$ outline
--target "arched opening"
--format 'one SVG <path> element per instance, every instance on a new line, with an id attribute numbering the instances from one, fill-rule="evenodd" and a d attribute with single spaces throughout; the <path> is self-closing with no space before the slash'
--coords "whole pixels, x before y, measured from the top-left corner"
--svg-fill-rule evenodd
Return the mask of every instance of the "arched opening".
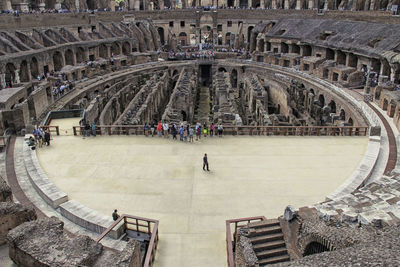
<path id="1" fill-rule="evenodd" d="M 23 82 L 29 82 L 30 78 L 29 76 L 28 65 L 26 60 L 25 60 L 21 62 L 20 67 L 19 73 L 20 75 L 20 81 Z"/>
<path id="2" fill-rule="evenodd" d="M 334 50 L 327 48 L 326 51 L 326 59 L 329 60 L 334 60 Z"/>
<path id="3" fill-rule="evenodd" d="M 15 77 L 15 70 L 16 70 L 15 66 L 11 63 L 7 63 L 6 67 L 5 78 L 5 79 L 7 86 L 12 87 L 13 83 L 14 85 Z"/>
<path id="4" fill-rule="evenodd" d="M 275 114 L 276 112 L 276 114 L 280 114 L 280 104 L 278 104 L 276 110 Z"/>
<path id="5" fill-rule="evenodd" d="M 122 53 L 125 55 L 129 55 L 131 51 L 131 46 L 128 42 L 124 42 L 122 46 Z"/>
<path id="6" fill-rule="evenodd" d="M 55 5 L 56 1 L 54 0 L 45 0 L 45 3 L 46 9 L 54 9 L 55 7 Z"/>
<path id="7" fill-rule="evenodd" d="M 247 8 L 248 6 L 248 1 L 246 0 L 239 0 L 239 4 L 240 8 Z"/>
<path id="8" fill-rule="evenodd" d="M 179 32 L 178 41 L 181 46 L 186 46 L 187 44 L 187 36 L 185 32 L 181 32 L 180 34 Z"/>
<path id="9" fill-rule="evenodd" d="M 288 53 L 288 49 L 289 51 L 288 46 L 286 43 L 281 43 L 281 53 Z"/>
<path id="10" fill-rule="evenodd" d="M 62 69 L 63 65 L 63 59 L 61 53 L 58 51 L 56 51 L 53 55 L 53 62 L 54 70 L 56 71 L 60 71 Z"/>
<path id="11" fill-rule="evenodd" d="M 174 70 L 172 76 L 173 77 L 177 75 L 178 75 L 178 70 Z"/>
<path id="12" fill-rule="evenodd" d="M 347 64 L 346 63 L 346 54 L 343 52 L 339 50 L 337 50 L 337 63 L 343 65 Z"/>
<path id="13" fill-rule="evenodd" d="M 230 45 L 230 40 L 231 34 L 229 31 L 227 34 L 226 32 L 225 39 L 225 45 L 229 45 L 228 46 Z"/>
<path id="14" fill-rule="evenodd" d="M 348 121 L 349 126 L 353 126 L 353 119 L 350 117 Z"/>
<path id="15" fill-rule="evenodd" d="M 107 53 L 107 46 L 105 44 L 101 44 L 99 47 L 99 57 L 104 58 L 102 59 L 106 59 L 108 58 Z"/>
<path id="16" fill-rule="evenodd" d="M 187 116 L 186 112 L 182 110 L 181 113 L 182 117 L 182 121 L 187 121 Z"/>
<path id="17" fill-rule="evenodd" d="M 77 63 L 81 63 L 85 61 L 84 53 L 85 53 L 84 49 L 82 47 L 78 47 L 76 53 L 76 61 Z"/>
<path id="18" fill-rule="evenodd" d="M 387 60 L 383 60 L 382 63 L 382 75 L 385 76 L 389 77 L 390 78 L 391 73 L 391 69 L 389 64 Z"/>
<path id="19" fill-rule="evenodd" d="M 327 105 L 330 107 L 331 113 L 336 113 L 336 105 L 335 101 L 331 100 L 329 104 Z"/>
<path id="20" fill-rule="evenodd" d="M 304 45 L 303 48 L 303 56 L 311 56 L 312 54 L 312 47 L 309 45 Z"/>
<path id="21" fill-rule="evenodd" d="M 313 89 L 310 89 L 310 93 L 314 95 L 315 95 L 315 93 Z"/>
<path id="22" fill-rule="evenodd" d="M 225 68 L 221 67 L 217 70 L 220 72 L 227 72 Z"/>
<path id="23" fill-rule="evenodd" d="M 254 26 L 250 26 L 248 27 L 247 38 L 247 42 L 250 43 L 251 35 L 251 33 L 254 28 Z"/>
<path id="24" fill-rule="evenodd" d="M 325 106 L 325 99 L 323 95 L 321 94 L 320 93 L 318 100 L 320 106 L 323 107 Z"/>
<path id="25" fill-rule="evenodd" d="M 388 108 L 388 104 L 389 104 L 387 99 L 384 99 L 383 105 L 382 109 L 386 111 Z"/>
<path id="26" fill-rule="evenodd" d="M 31 76 L 35 78 L 39 75 L 39 71 L 38 62 L 36 58 L 34 56 L 31 60 L 30 65 Z"/>
<path id="27" fill-rule="evenodd" d="M 228 7 L 234 7 L 234 0 L 228 0 L 227 3 Z"/>
<path id="28" fill-rule="evenodd" d="M 74 65 L 73 57 L 73 53 L 72 50 L 69 49 L 65 51 L 65 64 L 68 65 L 72 65 L 70 66 Z"/>
<path id="29" fill-rule="evenodd" d="M 258 51 L 260 52 L 264 52 L 264 39 L 259 39 L 258 44 Z"/>
<path id="30" fill-rule="evenodd" d="M 351 53 L 347 56 L 349 56 L 349 66 L 355 68 L 357 68 L 358 62 L 358 57 L 355 55 Z"/>
<path id="31" fill-rule="evenodd" d="M 232 87 L 236 88 L 237 86 L 237 84 L 238 74 L 236 69 L 233 69 L 231 75 L 231 81 Z"/>
<path id="32" fill-rule="evenodd" d="M 340 120 L 345 121 L 346 115 L 345 111 L 342 109 L 340 110 L 340 114 L 339 118 Z"/>
<path id="33" fill-rule="evenodd" d="M 87 6 L 89 10 L 92 10 L 97 9 L 96 2 L 98 1 L 94 0 L 87 0 Z"/>
<path id="34" fill-rule="evenodd" d="M 162 46 L 163 45 L 165 44 L 164 29 L 162 27 L 158 27 L 157 30 L 160 38 L 160 42 Z"/>
<path id="35" fill-rule="evenodd" d="M 300 46 L 296 45 L 298 44 L 293 44 L 292 47 L 292 53 L 299 54 L 300 54 Z"/>
<path id="36" fill-rule="evenodd" d="M 120 53 L 120 47 L 118 43 L 113 43 L 111 47 L 111 53 L 114 55 L 119 55 Z"/>
<path id="37" fill-rule="evenodd" d="M 329 250 L 326 246 L 318 242 L 310 242 L 306 247 L 304 251 L 303 256 L 307 256 L 310 255 L 324 252 Z"/>

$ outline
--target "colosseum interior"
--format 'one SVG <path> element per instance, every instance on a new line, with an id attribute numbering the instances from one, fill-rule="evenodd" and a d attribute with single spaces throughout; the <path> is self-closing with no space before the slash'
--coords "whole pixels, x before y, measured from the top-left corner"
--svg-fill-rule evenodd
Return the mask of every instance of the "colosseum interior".
<path id="1" fill-rule="evenodd" d="M 190 1 L 150 0 L 102 1 L 84 0 L 0 0 L 0 266 L 202 266 L 254 267 L 274 264 L 281 266 L 400 266 L 400 159 L 399 155 L 400 107 L 400 31 L 399 0 L 335 0 L 206 0 Z"/>

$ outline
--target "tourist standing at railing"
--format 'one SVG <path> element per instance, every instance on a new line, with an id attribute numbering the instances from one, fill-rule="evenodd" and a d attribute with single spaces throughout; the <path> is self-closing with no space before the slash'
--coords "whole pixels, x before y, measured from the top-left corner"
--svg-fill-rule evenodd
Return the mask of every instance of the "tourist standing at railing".
<path id="1" fill-rule="evenodd" d="M 151 124 L 150 128 L 152 137 L 154 137 L 155 125 L 154 120 Z"/>
<path id="2" fill-rule="evenodd" d="M 221 123 L 219 123 L 218 126 L 217 130 L 218 128 L 218 133 L 219 137 L 222 137 L 223 131 L 223 127 Z"/>
<path id="3" fill-rule="evenodd" d="M 91 126 L 92 130 L 92 134 L 95 138 L 96 136 L 96 126 L 94 122 L 93 122 Z"/>
<path id="4" fill-rule="evenodd" d="M 210 128 L 210 129 L 209 133 L 211 137 L 213 136 L 215 127 L 214 123 L 211 123 Z"/>
<path id="5" fill-rule="evenodd" d="M 162 124 L 160 121 L 157 126 L 157 133 L 160 138 L 162 135 Z"/>
<path id="6" fill-rule="evenodd" d="M 46 130 L 44 134 L 44 140 L 48 147 L 50 144 L 50 135 L 49 130 Z"/>
<path id="7" fill-rule="evenodd" d="M 177 140 L 177 131 L 178 133 L 177 128 L 176 124 L 173 124 L 171 131 L 173 136 L 173 140 Z"/>
<path id="8" fill-rule="evenodd" d="M 163 124 L 162 127 L 163 125 L 163 129 L 164 137 L 167 138 L 168 138 L 169 126 L 167 122 L 165 120 Z"/>
<path id="9" fill-rule="evenodd" d="M 144 133 L 147 138 L 149 134 L 148 131 L 149 133 L 149 128 L 150 128 L 147 122 L 146 122 L 144 126 Z"/>
<path id="10" fill-rule="evenodd" d="M 194 133 L 193 128 L 189 128 L 189 142 L 193 142 L 193 137 Z"/>

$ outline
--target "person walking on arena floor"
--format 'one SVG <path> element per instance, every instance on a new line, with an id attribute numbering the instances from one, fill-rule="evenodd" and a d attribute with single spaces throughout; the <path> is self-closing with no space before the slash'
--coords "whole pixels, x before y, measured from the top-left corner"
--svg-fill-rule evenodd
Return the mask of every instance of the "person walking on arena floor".
<path id="1" fill-rule="evenodd" d="M 203 159 L 203 168 L 204 172 L 205 170 L 209 171 L 209 167 L 207 155 L 205 152 Z"/>

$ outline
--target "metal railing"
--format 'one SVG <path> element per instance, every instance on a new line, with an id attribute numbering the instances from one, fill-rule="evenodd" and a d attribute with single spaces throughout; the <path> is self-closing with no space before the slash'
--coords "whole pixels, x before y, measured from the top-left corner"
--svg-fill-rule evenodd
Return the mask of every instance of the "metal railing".
<path id="1" fill-rule="evenodd" d="M 149 244 L 146 252 L 143 267 L 149 267 L 153 266 L 154 261 L 159 238 L 158 235 L 158 229 L 159 221 L 151 219 L 134 216 L 123 214 L 94 241 L 99 242 L 111 231 L 123 220 L 124 222 L 125 230 L 129 230 L 141 233 L 150 234 L 150 239 Z"/>
<path id="2" fill-rule="evenodd" d="M 59 126 L 41 125 L 43 126 L 40 126 L 42 129 L 46 131 L 47 129 L 50 133 L 50 134 L 54 133 L 58 136 L 60 135 Z"/>
<path id="3" fill-rule="evenodd" d="M 226 220 L 226 232 L 227 254 L 227 259 L 228 267 L 234 267 L 235 265 L 234 256 L 233 245 L 233 241 L 236 240 L 238 228 L 242 227 L 252 222 L 257 221 L 264 221 L 267 219 L 263 216 L 258 216 L 256 217 L 252 217 L 236 219 Z M 234 231 L 232 235 L 231 226 L 233 223 L 234 225 Z"/>
<path id="4" fill-rule="evenodd" d="M 267 136 L 368 136 L 369 132 L 369 126 L 223 126 L 223 135 L 247 135 L 254 136 L 252 135 Z M 104 134 L 113 135 L 143 135 L 145 134 L 143 125 L 118 126 L 110 125 L 100 125 L 96 127 L 96 134 L 100 135 Z M 82 135 L 84 132 L 84 127 L 80 126 L 73 126 L 73 131 L 74 135 Z M 216 134 L 218 130 L 214 130 L 214 134 Z"/>

